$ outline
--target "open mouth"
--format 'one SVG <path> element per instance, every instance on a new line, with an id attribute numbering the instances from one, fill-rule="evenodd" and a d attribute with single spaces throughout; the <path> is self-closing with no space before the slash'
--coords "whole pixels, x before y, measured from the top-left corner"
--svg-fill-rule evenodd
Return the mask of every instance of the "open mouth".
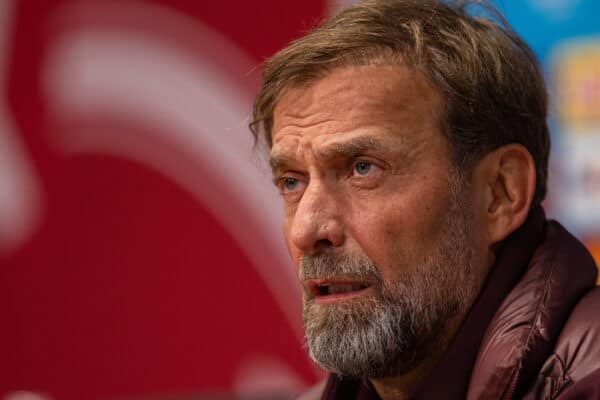
<path id="1" fill-rule="evenodd" d="M 346 300 L 362 295 L 371 285 L 367 282 L 344 281 L 322 280 L 313 280 L 308 282 L 308 286 L 314 298 L 318 302 L 334 302 Z"/>

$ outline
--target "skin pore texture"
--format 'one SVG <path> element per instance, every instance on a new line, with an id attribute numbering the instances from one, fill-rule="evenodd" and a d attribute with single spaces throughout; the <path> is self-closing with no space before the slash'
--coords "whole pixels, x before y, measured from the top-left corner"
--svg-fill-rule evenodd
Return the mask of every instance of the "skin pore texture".
<path id="1" fill-rule="evenodd" d="M 448 143 L 438 128 L 442 98 L 418 72 L 399 64 L 378 64 L 334 69 L 323 78 L 306 86 L 290 89 L 281 96 L 274 111 L 271 157 L 274 178 L 284 201 L 284 236 L 304 289 L 304 317 L 310 354 L 323 368 L 341 375 L 370 379 L 378 393 L 384 400 L 406 398 L 425 377 L 451 341 L 480 290 L 494 259 L 493 246 L 516 229 L 525 219 L 535 185 L 534 172 L 520 169 L 534 165 L 527 151 L 516 145 L 500 149 L 487 156 L 468 174 L 458 174 L 450 161 Z"/>

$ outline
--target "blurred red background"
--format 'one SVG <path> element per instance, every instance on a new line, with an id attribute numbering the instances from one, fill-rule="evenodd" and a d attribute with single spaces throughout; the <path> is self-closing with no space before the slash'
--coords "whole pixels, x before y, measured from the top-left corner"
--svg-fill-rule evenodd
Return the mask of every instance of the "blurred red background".
<path id="1" fill-rule="evenodd" d="M 2 130 L 4 199 L 0 216 L 0 342 L 0 399 L 28 390 L 56 399 L 86 399 L 151 394 L 224 392 L 253 393 L 301 390 L 321 375 L 308 360 L 302 345 L 299 290 L 279 234 L 280 211 L 276 196 L 247 130 L 252 98 L 258 87 L 261 61 L 314 24 L 327 11 L 324 1 L 285 2 L 266 0 L 247 2 L 203 2 L 183 0 L 146 1 L 46 1 L 2 3 Z"/>

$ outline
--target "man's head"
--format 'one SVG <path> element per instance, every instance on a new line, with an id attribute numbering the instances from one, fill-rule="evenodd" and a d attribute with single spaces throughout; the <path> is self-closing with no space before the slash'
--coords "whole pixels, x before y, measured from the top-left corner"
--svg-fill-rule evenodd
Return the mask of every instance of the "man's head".
<path id="1" fill-rule="evenodd" d="M 495 246 L 523 223 L 532 204 L 537 204 L 544 198 L 549 141 L 546 123 L 546 96 L 543 80 L 529 48 L 512 33 L 488 21 L 469 16 L 463 9 L 431 0 L 373 0 L 352 7 L 284 49 L 266 63 L 264 85 L 256 101 L 252 128 L 257 137 L 262 131 L 271 149 L 271 164 L 285 204 L 284 234 L 305 289 L 305 321 L 311 355 L 325 368 L 342 374 L 379 378 L 408 372 L 443 348 L 473 302 L 493 261 Z"/>

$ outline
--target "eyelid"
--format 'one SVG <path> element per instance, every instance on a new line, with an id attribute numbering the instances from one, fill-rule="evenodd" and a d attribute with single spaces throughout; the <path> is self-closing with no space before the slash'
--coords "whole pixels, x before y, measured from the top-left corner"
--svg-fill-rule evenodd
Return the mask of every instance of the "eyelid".
<path id="1" fill-rule="evenodd" d="M 283 177 L 290 177 L 290 174 L 295 175 L 291 177 L 295 177 L 301 173 L 299 173 L 293 170 L 283 169 L 277 169 L 273 171 L 272 176 L 272 182 L 277 186 Z"/>
<path id="2" fill-rule="evenodd" d="M 350 168 L 353 173 L 353 171 L 357 164 L 362 163 L 367 163 L 376 168 L 380 170 L 382 170 L 386 168 L 387 167 L 387 163 L 383 162 L 383 161 L 364 156 L 359 156 L 352 158 L 352 159 L 350 163 Z"/>
<path id="3" fill-rule="evenodd" d="M 306 178 L 305 174 L 302 174 L 295 171 L 283 171 L 285 172 L 278 173 L 273 179 L 276 186 L 279 190 L 281 194 L 286 195 L 284 194 L 297 193 L 299 190 L 288 191 L 283 187 L 285 180 L 289 178 L 296 179 L 299 184 L 306 184 Z"/>

